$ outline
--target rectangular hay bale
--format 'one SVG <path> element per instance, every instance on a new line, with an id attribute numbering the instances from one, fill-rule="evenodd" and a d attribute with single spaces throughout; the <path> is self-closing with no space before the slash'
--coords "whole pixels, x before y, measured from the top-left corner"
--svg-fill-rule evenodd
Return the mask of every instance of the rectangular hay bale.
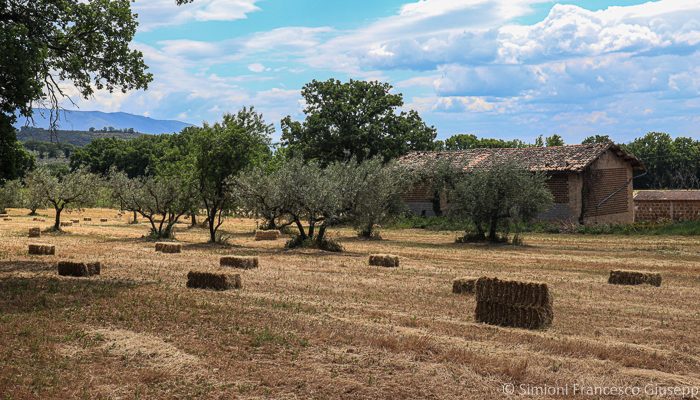
<path id="1" fill-rule="evenodd" d="M 4 214 L 0 214 L 0 218 L 5 218 L 9 217 L 9 214 L 3 213 Z"/>
<path id="2" fill-rule="evenodd" d="M 102 218 L 101 217 L 100 222 L 104 223 L 108 222 L 108 219 L 106 218 Z"/>
<path id="3" fill-rule="evenodd" d="M 41 237 L 41 229 L 37 227 L 33 227 L 35 228 L 29 228 L 28 233 L 28 237 L 31 238 L 36 238 Z"/>
<path id="4" fill-rule="evenodd" d="M 12 219 L 8 217 L 4 217 L 6 218 L 3 218 L 3 221 L 7 222 L 12 221 Z"/>
<path id="5" fill-rule="evenodd" d="M 624 285 L 637 285 L 648 284 L 653 286 L 660 287 L 663 279 L 659 273 L 655 273 L 639 271 L 617 270 L 610 271 L 610 276 L 608 282 L 609 284 Z"/>
<path id="6" fill-rule="evenodd" d="M 92 220 L 91 218 L 87 217 L 83 218 L 83 221 L 86 222 L 91 222 Z"/>
<path id="7" fill-rule="evenodd" d="M 258 257 L 234 256 L 226 256 L 220 258 L 220 266 L 225 267 L 229 267 L 241 269 L 254 269 L 259 267 L 259 261 Z"/>
<path id="8" fill-rule="evenodd" d="M 279 239 L 281 234 L 282 233 L 278 230 L 256 230 L 255 235 L 255 240 L 258 241 L 262 241 L 269 240 L 273 241 Z"/>
<path id="9" fill-rule="evenodd" d="M 476 282 L 478 278 L 467 277 L 465 278 L 458 278 L 453 281 L 453 285 L 452 292 L 456 294 L 474 294 Z"/>
<path id="10" fill-rule="evenodd" d="M 101 265 L 99 262 L 91 263 L 81 263 L 77 262 L 61 261 L 57 265 L 58 274 L 62 276 L 85 277 L 99 275 L 101 271 Z"/>
<path id="11" fill-rule="evenodd" d="M 389 254 L 375 254 L 369 256 L 369 266 L 379 266 L 392 268 L 399 267 L 399 260 L 398 256 L 393 255 Z"/>
<path id="12" fill-rule="evenodd" d="M 230 274 L 194 271 L 190 271 L 187 276 L 187 288 L 212 289 L 216 290 L 239 289 L 242 287 L 241 278 L 239 274 Z"/>
<path id="13" fill-rule="evenodd" d="M 532 329 L 539 329 L 549 327 L 553 320 L 552 298 L 546 284 L 500 280 L 496 278 L 488 278 L 482 277 L 477 280 L 475 286 L 476 300 L 475 321 L 494 325 Z"/>
<path id="14" fill-rule="evenodd" d="M 62 227 L 70 227 L 74 224 L 71 222 L 61 222 L 60 225 Z"/>
<path id="15" fill-rule="evenodd" d="M 168 254 L 181 253 L 182 247 L 183 246 L 179 243 L 162 242 L 158 242 L 156 243 L 155 244 L 155 249 L 157 252 L 168 253 Z"/>
<path id="16" fill-rule="evenodd" d="M 54 245 L 40 244 L 28 244 L 28 254 L 33 255 L 55 255 L 56 250 Z"/>
<path id="17" fill-rule="evenodd" d="M 74 224 L 79 224 L 80 222 L 80 220 L 78 219 L 74 219 L 70 221 Z"/>

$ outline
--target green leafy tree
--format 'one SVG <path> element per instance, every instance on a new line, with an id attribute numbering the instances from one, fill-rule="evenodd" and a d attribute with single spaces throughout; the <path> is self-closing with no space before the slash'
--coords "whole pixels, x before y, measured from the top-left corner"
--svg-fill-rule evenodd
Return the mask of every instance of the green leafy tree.
<path id="1" fill-rule="evenodd" d="M 61 213 L 66 209 L 72 209 L 90 205 L 98 191 L 100 183 L 100 178 L 90 173 L 85 169 L 79 169 L 68 173 L 62 176 L 56 176 L 43 166 L 29 173 L 26 179 L 27 186 L 31 196 L 45 199 L 55 210 L 55 216 L 54 231 L 61 231 L 60 223 Z"/>
<path id="2" fill-rule="evenodd" d="M 326 239 L 326 235 L 328 228 L 342 222 L 345 214 L 349 209 L 352 194 L 354 181 L 348 171 L 348 167 L 345 163 L 337 162 L 324 168 L 316 161 L 304 162 L 298 158 L 289 159 L 277 172 L 281 191 L 285 194 L 283 207 L 285 212 L 298 229 L 298 235 L 288 245 L 289 247 L 304 246 L 311 246 L 326 250 L 341 251 L 341 247 Z"/>
<path id="3" fill-rule="evenodd" d="M 174 233 L 173 228 L 180 218 L 191 210 L 193 202 L 196 198 L 196 185 L 189 170 L 171 175 L 146 176 L 131 178 L 124 172 L 113 169 L 109 175 L 108 183 L 115 200 L 122 209 L 138 213 L 150 222 L 151 230 L 151 236 L 155 238 L 172 238 Z"/>
<path id="4" fill-rule="evenodd" d="M 12 180 L 24 177 L 28 171 L 32 170 L 35 166 L 35 157 L 27 151 L 17 139 L 15 130 L 11 123 L 6 116 L 0 114 L 0 185 L 7 180 Z M 0 82 L 0 87 L 2 87 L 2 82 Z"/>
<path id="5" fill-rule="evenodd" d="M 305 113 L 307 118 L 302 122 L 294 121 L 288 116 L 282 120 L 282 144 L 290 149 L 291 156 L 299 156 L 307 160 L 318 160 L 323 166 L 338 161 L 363 160 L 380 156 L 386 161 L 395 158 L 412 150 L 429 150 L 434 149 L 435 129 L 426 125 L 415 111 L 397 113 L 397 109 L 404 105 L 402 95 L 391 93 L 392 87 L 386 83 L 351 80 L 345 83 L 332 79 L 323 82 L 314 80 L 303 87 L 302 94 L 306 103 Z"/>
<path id="6" fill-rule="evenodd" d="M 507 140 L 487 138 L 479 138 L 475 135 L 471 134 L 457 134 L 445 140 L 444 145 L 444 150 L 465 150 L 479 148 L 521 148 L 529 146 L 525 143 L 517 139 L 511 140 Z"/>
<path id="7" fill-rule="evenodd" d="M 270 137 L 274 130 L 273 126 L 265 123 L 263 117 L 252 108 L 244 108 L 237 113 L 224 115 L 222 122 L 211 125 L 206 124 L 201 128 L 191 128 L 182 133 L 187 136 L 191 145 L 190 158 L 183 161 L 185 165 L 190 162 L 193 166 L 200 196 L 207 213 L 211 242 L 217 241 L 217 232 L 224 220 L 224 216 L 234 209 L 236 201 L 230 179 L 246 169 L 261 165 L 271 156 L 270 145 Z"/>
<path id="8" fill-rule="evenodd" d="M 261 229 L 281 229 L 293 223 L 286 218 L 286 211 L 285 207 L 286 203 L 285 194 L 282 190 L 283 183 L 281 180 L 284 176 L 279 172 L 279 168 L 267 171 L 261 167 L 256 167 L 234 177 L 231 184 L 235 192 L 234 196 L 238 201 L 243 210 L 248 211 L 252 217 L 262 219 Z"/>
<path id="9" fill-rule="evenodd" d="M 412 182 L 411 176 L 405 168 L 392 163 L 384 165 L 381 158 L 375 158 L 361 163 L 349 166 L 347 172 L 351 173 L 354 181 L 350 184 L 354 187 L 352 200 L 350 205 L 349 216 L 360 237 L 365 238 L 381 238 L 377 229 L 379 224 L 383 224 L 391 218 L 400 214 L 406 209 L 401 196 L 409 187 Z"/>
<path id="10" fill-rule="evenodd" d="M 489 168 L 477 169 L 467 172 L 455 171 L 455 183 L 448 195 L 450 202 L 449 214 L 453 217 L 462 219 L 473 224 L 474 232 L 467 234 L 465 238 L 495 242 L 505 239 L 513 229 L 517 229 L 520 224 L 529 222 L 538 215 L 550 208 L 553 203 L 553 197 L 546 184 L 546 175 L 529 172 L 512 163 L 505 163 Z"/>
<path id="11" fill-rule="evenodd" d="M 564 140 L 563 139 L 560 135 L 556 134 L 550 136 L 545 139 L 546 146 L 549 147 L 560 146 L 564 146 L 565 144 Z"/>
<path id="12" fill-rule="evenodd" d="M 612 142 L 612 139 L 607 135 L 595 135 L 585 138 L 582 142 L 582 144 L 588 144 L 607 143 Z"/>
<path id="13" fill-rule="evenodd" d="M 22 185 L 19 180 L 12 180 L 4 183 L 0 188 L 0 213 L 6 213 L 6 209 L 12 207 L 17 207 L 21 205 L 21 200 L 22 196 L 21 193 Z"/>
<path id="14" fill-rule="evenodd" d="M 646 168 L 646 174 L 639 177 L 634 182 L 635 188 L 642 189 L 688 189 L 700 187 L 700 141 L 686 137 L 678 137 L 674 139 L 667 133 L 651 132 L 622 146 L 641 160 Z"/>
<path id="15" fill-rule="evenodd" d="M 128 140 L 113 138 L 101 138 L 93 141 L 85 147 L 74 150 L 70 158 L 70 164 L 73 169 L 83 166 L 87 167 L 91 172 L 102 175 L 107 175 L 112 167 L 116 167 L 118 170 L 126 172 L 129 177 L 135 177 L 155 174 L 157 166 L 165 156 L 171 147 L 172 137 L 165 135 L 149 135 Z"/>

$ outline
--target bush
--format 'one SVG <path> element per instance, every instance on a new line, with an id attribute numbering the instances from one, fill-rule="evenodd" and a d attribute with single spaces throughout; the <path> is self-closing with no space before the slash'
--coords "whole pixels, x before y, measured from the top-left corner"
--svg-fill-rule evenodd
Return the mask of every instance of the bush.
<path id="1" fill-rule="evenodd" d="M 304 239 L 299 235 L 294 235 L 285 245 L 286 249 L 303 248 L 312 248 L 332 252 L 341 252 L 345 250 L 342 245 L 336 241 L 325 237 L 321 238 L 320 240 L 316 239 L 309 239 L 311 238 Z"/>

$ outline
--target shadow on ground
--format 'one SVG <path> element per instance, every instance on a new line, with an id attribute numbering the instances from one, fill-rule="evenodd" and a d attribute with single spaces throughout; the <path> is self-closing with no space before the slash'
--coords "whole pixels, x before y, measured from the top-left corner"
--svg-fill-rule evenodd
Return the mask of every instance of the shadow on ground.
<path id="1" fill-rule="evenodd" d="M 105 280 L 97 278 L 71 278 L 43 277 L 39 276 L 30 278 L 16 277 L 0 278 L 0 313 L 22 313 L 89 306 L 96 301 L 115 297 L 119 292 L 132 289 L 138 286 L 136 282 L 125 280 Z"/>

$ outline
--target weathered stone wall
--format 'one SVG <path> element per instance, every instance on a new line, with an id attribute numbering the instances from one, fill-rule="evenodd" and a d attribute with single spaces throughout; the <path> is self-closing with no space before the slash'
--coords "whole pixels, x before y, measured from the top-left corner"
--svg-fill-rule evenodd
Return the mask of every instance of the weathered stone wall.
<path id="1" fill-rule="evenodd" d="M 655 221 L 668 220 L 677 221 L 700 220 L 700 201 L 694 200 L 657 200 L 653 201 L 639 200 L 635 200 L 635 221 Z"/>

